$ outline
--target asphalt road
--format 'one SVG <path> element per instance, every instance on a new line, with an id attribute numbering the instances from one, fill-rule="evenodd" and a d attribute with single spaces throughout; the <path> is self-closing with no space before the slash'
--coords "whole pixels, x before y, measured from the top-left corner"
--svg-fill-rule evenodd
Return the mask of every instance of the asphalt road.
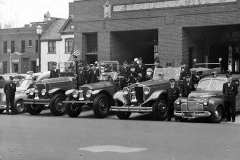
<path id="1" fill-rule="evenodd" d="M 5 160 L 229 160 L 238 160 L 240 156 L 240 118 L 238 115 L 236 124 L 231 122 L 217 124 L 205 123 L 195 120 L 185 123 L 178 122 L 154 121 L 147 115 L 134 114 L 129 120 L 119 120 L 113 113 L 107 119 L 96 119 L 91 111 L 85 111 L 77 118 L 69 118 L 68 116 L 56 117 L 52 116 L 49 111 L 45 111 L 38 116 L 31 116 L 27 113 L 20 115 L 0 115 L 0 159 Z"/>

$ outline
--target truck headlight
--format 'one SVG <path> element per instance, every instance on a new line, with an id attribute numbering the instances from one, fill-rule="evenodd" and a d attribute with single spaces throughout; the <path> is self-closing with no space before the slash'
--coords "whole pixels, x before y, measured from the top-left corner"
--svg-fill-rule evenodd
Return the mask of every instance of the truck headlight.
<path id="1" fill-rule="evenodd" d="M 41 94 L 44 96 L 46 94 L 46 90 L 44 89 L 42 89 Z"/>
<path id="2" fill-rule="evenodd" d="M 180 100 L 176 100 L 176 104 L 179 105 L 180 105 L 181 101 L 180 103 Z"/>
<path id="3" fill-rule="evenodd" d="M 206 100 L 204 100 L 203 103 L 204 106 L 207 106 L 208 105 L 208 101 Z"/>
<path id="4" fill-rule="evenodd" d="M 143 90 L 144 94 L 147 95 L 150 93 L 150 88 L 148 87 L 144 87 Z"/>
<path id="5" fill-rule="evenodd" d="M 125 87 L 123 89 L 123 94 L 126 95 L 129 93 L 129 88 Z"/>
<path id="6" fill-rule="evenodd" d="M 72 94 L 73 98 L 77 98 L 78 96 L 78 91 L 74 91 Z"/>
<path id="7" fill-rule="evenodd" d="M 91 97 L 92 91 L 93 90 L 87 90 L 86 93 L 86 97 L 89 98 Z"/>

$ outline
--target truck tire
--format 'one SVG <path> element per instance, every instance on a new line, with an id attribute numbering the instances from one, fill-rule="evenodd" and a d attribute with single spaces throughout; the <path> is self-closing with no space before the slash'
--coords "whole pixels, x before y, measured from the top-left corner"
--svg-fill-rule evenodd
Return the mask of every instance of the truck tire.
<path id="1" fill-rule="evenodd" d="M 107 96 L 103 94 L 98 94 L 100 95 L 97 95 L 93 102 L 93 111 L 96 117 L 99 118 L 104 118 L 108 115 L 111 103 L 111 99 Z"/>
<path id="2" fill-rule="evenodd" d="M 67 98 L 66 97 L 65 95 L 61 93 L 58 93 L 56 94 L 51 98 L 50 105 L 50 109 L 51 113 L 55 116 L 61 116 L 65 114 L 66 112 L 65 104 L 64 106 L 62 102 L 63 101 Z"/>
<path id="3" fill-rule="evenodd" d="M 31 104 L 27 104 L 26 107 L 28 113 L 32 115 L 36 115 L 40 114 L 43 108 L 43 105 Z"/>
<path id="4" fill-rule="evenodd" d="M 23 100 L 17 100 L 14 106 L 14 113 L 17 114 L 21 114 L 21 113 L 25 112 L 26 108 L 25 110 L 25 104 L 24 106 Z"/>
<path id="5" fill-rule="evenodd" d="M 213 112 L 209 118 L 210 118 L 210 122 L 215 123 L 220 123 L 223 117 L 223 112 L 224 114 L 222 106 L 217 106 L 216 110 Z"/>
<path id="6" fill-rule="evenodd" d="M 66 109 L 66 112 L 68 116 L 74 118 L 74 117 L 78 117 L 82 110 L 82 106 L 77 105 L 75 104 L 65 103 L 64 105 Z M 73 98 L 70 96 L 66 98 L 66 101 L 72 101 Z"/>
<path id="7" fill-rule="evenodd" d="M 118 118 L 121 119 L 128 119 L 130 117 L 131 113 L 132 112 L 115 112 Z"/>
<path id="8" fill-rule="evenodd" d="M 166 120 L 168 113 L 169 107 L 168 109 L 167 100 L 165 96 L 161 96 L 154 104 L 153 102 L 152 108 L 153 112 L 152 115 L 154 120 L 162 120 L 160 121 Z"/>

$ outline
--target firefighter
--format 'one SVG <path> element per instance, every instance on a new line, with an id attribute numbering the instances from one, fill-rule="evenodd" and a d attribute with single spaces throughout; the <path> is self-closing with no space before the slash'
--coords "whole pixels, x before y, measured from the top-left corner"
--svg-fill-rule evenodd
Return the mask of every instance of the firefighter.
<path id="1" fill-rule="evenodd" d="M 236 83 L 232 82 L 232 77 L 231 73 L 227 74 L 226 76 L 228 80 L 228 82 L 224 83 L 223 86 L 224 102 L 226 108 L 226 112 L 227 118 L 226 122 L 231 121 L 231 117 L 232 118 L 232 122 L 235 122 L 236 103 L 236 96 L 238 93 L 238 87 Z"/>
<path id="2" fill-rule="evenodd" d="M 170 121 L 171 121 L 171 117 L 173 116 L 174 108 L 174 104 L 175 100 L 177 100 L 178 99 L 180 94 L 180 90 L 175 84 L 175 80 L 176 79 L 172 78 L 168 81 L 170 81 L 170 86 L 171 87 L 167 88 L 168 104 L 168 110 L 169 108 L 168 113 L 167 120 Z M 177 119 L 175 116 L 175 121 L 177 121 Z"/>
<path id="3" fill-rule="evenodd" d="M 55 62 L 52 63 L 52 68 L 53 68 L 50 72 L 50 78 L 55 78 L 59 77 L 60 72 L 58 68 L 57 70 L 56 67 L 57 63 Z"/>
<path id="4" fill-rule="evenodd" d="M 97 64 L 95 63 L 92 68 L 92 83 L 98 82 L 99 81 L 100 73 L 99 68 L 97 68 Z"/>
<path id="5" fill-rule="evenodd" d="M 86 79 L 86 84 L 90 84 L 92 80 L 93 76 L 93 71 L 91 69 L 89 64 L 86 64 L 85 69 L 85 79 L 86 77 L 85 81 Z"/>
<path id="6" fill-rule="evenodd" d="M 153 77 L 153 69 L 152 68 L 148 68 L 146 71 L 146 76 L 145 80 L 151 80 Z"/>
<path id="7" fill-rule="evenodd" d="M 139 77 L 141 77 L 140 81 L 145 81 L 146 73 L 146 68 L 144 63 L 142 63 L 142 58 L 140 57 L 137 62 L 138 63 L 136 69 L 137 74 L 138 72 Z"/>
<path id="8" fill-rule="evenodd" d="M 189 68 L 187 66 L 186 68 L 186 63 L 182 62 L 181 63 L 181 67 L 180 80 L 184 80 L 184 77 L 186 77 L 186 75 L 191 75 L 191 72 Z"/>
<path id="9" fill-rule="evenodd" d="M 188 97 L 188 96 L 191 92 L 191 91 L 195 90 L 194 85 L 191 81 L 190 75 L 186 75 L 186 79 L 187 80 L 183 81 L 182 85 L 181 92 L 182 97 Z"/>
<path id="10" fill-rule="evenodd" d="M 131 65 L 129 69 L 129 72 L 126 76 L 126 84 L 130 84 L 138 82 L 142 79 L 141 78 L 136 71 L 136 66 L 135 65 Z"/>
<path id="11" fill-rule="evenodd" d="M 35 88 L 36 84 L 36 81 L 37 77 L 35 76 L 32 77 L 32 82 L 27 89 Z"/>
<path id="12" fill-rule="evenodd" d="M 82 61 L 80 61 L 78 65 L 79 69 L 79 84 L 80 86 L 86 84 L 86 79 L 85 75 L 86 75 L 85 73 L 85 69 Z"/>
<path id="13" fill-rule="evenodd" d="M 130 69 L 129 65 L 128 65 L 127 61 L 124 61 L 123 63 L 123 67 L 121 68 L 120 75 L 121 76 L 120 81 L 120 87 L 121 89 L 125 86 L 127 77 L 129 75 Z"/>

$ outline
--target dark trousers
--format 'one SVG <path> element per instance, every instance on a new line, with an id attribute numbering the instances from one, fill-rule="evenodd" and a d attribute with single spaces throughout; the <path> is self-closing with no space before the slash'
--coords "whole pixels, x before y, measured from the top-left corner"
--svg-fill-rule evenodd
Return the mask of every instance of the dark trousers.
<path id="1" fill-rule="evenodd" d="M 234 102 L 230 101 L 225 101 L 225 105 L 226 111 L 227 120 L 231 121 L 231 116 L 232 118 L 232 120 L 236 121 L 235 120 L 235 109 L 236 111 L 235 100 Z"/>
<path id="2" fill-rule="evenodd" d="M 173 117 L 174 107 L 174 103 L 168 103 L 168 109 L 169 107 L 168 114 L 168 119 L 170 122 L 172 115 Z"/>
<path id="3" fill-rule="evenodd" d="M 11 113 L 14 114 L 14 101 L 15 97 L 13 96 L 6 96 L 6 111 L 8 115 L 9 113 L 9 106 L 10 104 Z"/>

